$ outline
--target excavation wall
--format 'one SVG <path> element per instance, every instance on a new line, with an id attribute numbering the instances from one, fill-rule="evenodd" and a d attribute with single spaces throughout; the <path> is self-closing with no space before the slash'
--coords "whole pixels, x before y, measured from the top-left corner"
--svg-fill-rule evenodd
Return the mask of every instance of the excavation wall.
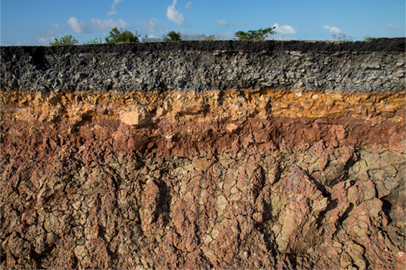
<path id="1" fill-rule="evenodd" d="M 92 45 L 51 47 L 1 47 L 0 101 L 1 123 L 1 268 L 220 268 L 225 269 L 246 268 L 324 269 L 343 268 L 402 269 L 406 264 L 405 241 L 405 39 L 376 39 L 370 42 L 321 42 L 289 41 L 242 42 L 238 41 Z"/>

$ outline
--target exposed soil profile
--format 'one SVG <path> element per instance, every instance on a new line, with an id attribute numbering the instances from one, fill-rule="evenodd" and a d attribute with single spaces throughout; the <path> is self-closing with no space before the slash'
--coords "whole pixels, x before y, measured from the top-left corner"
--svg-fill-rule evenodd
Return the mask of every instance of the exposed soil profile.
<path id="1" fill-rule="evenodd" d="M 345 110 L 335 118 L 295 118 L 284 116 L 268 116 L 259 112 L 251 117 L 242 111 L 244 107 L 257 111 L 254 105 L 241 99 L 240 110 L 231 113 L 231 118 L 223 120 L 216 114 L 232 97 L 221 97 L 217 107 L 201 104 L 203 98 L 194 96 L 194 103 L 185 95 L 180 96 L 185 102 L 169 101 L 165 110 L 159 107 L 153 116 L 147 109 L 114 113 L 114 108 L 126 108 L 116 95 L 116 103 L 106 107 L 99 95 L 99 109 L 86 104 L 89 94 L 79 102 L 67 111 L 61 102 L 67 95 L 51 96 L 40 100 L 37 106 L 32 98 L 33 111 L 25 110 L 26 96 L 18 97 L 19 103 L 3 108 L 1 165 L 2 169 L 2 229 L 2 267 L 39 268 L 133 268 L 137 267 L 154 268 L 342 268 L 350 266 L 375 269 L 396 267 L 403 263 L 405 215 L 404 198 L 405 171 L 404 142 L 404 112 L 401 108 L 402 92 L 398 98 L 385 96 L 387 112 L 373 105 L 376 115 L 368 120 L 366 115 L 345 116 Z M 320 93 L 321 104 L 328 104 L 328 95 Z M 273 97 L 273 113 L 277 112 L 277 100 Z M 301 102 L 305 103 L 307 93 L 303 93 Z M 321 111 L 315 104 L 312 111 Z M 363 111 L 372 111 L 366 104 Z M 287 96 L 296 93 L 284 91 Z M 284 114 L 291 114 L 285 107 Z M 9 97 L 3 92 L 3 100 Z"/>
<path id="2" fill-rule="evenodd" d="M 0 167 L 1 171 L 1 268 L 100 269 L 346 269 L 406 269 L 405 229 L 406 223 L 405 89 L 398 90 L 405 75 L 398 70 L 405 67 L 398 57 L 400 53 L 394 49 L 401 41 L 389 38 L 387 47 L 382 40 L 376 43 L 381 58 L 389 60 L 374 65 L 364 80 L 380 91 L 352 91 L 348 89 L 282 89 L 269 87 L 202 91 L 130 91 L 108 90 L 65 91 L 49 88 L 36 91 L 22 90 L 24 79 L 11 76 L 17 69 L 8 69 L 12 64 L 1 66 L 8 73 L 2 83 L 10 89 L 0 91 L 1 135 Z M 52 48 L 9 48 L 1 57 L 13 59 L 7 54 L 24 55 L 35 49 L 44 50 L 46 55 L 52 55 Z M 316 44 L 323 50 L 337 46 L 369 51 L 370 44 L 354 44 Z M 336 85 L 347 85 L 357 71 L 351 70 Z M 313 45 L 305 43 L 285 43 L 299 50 Z M 108 53 L 119 51 L 118 47 L 105 46 L 97 49 Z M 218 46 L 245 48 L 248 43 L 232 43 Z M 250 57 L 262 51 L 265 45 L 258 42 Z M 154 51 L 149 47 L 166 45 L 144 45 L 139 46 L 139 51 Z M 194 50 L 210 51 L 199 42 Z M 66 53 L 67 48 L 55 49 L 55 55 Z M 71 47 L 69 53 L 76 54 L 75 50 L 88 50 Z M 90 86 L 97 84 L 97 79 L 87 81 Z M 385 80 L 379 78 L 379 72 L 385 73 Z M 397 53 L 387 51 L 378 48 L 391 48 Z M 48 80 L 47 74 L 36 82 Z M 247 64 L 246 75 L 252 66 Z M 392 91 L 383 91 L 385 85 Z"/>

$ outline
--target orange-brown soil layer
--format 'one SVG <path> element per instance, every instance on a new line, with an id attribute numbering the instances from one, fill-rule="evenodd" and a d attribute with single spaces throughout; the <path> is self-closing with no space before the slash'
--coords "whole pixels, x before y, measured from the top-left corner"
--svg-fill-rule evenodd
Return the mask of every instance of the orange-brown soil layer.
<path id="1" fill-rule="evenodd" d="M 404 150 L 405 92 L 393 93 L 344 93 L 332 91 L 270 90 L 231 90 L 227 91 L 195 93 L 168 92 L 162 93 L 114 93 L 52 93 L 48 96 L 44 96 L 39 93 L 0 92 L 3 142 L 10 138 L 16 141 L 19 133 L 25 140 L 58 133 L 59 138 L 73 137 L 90 145 L 108 144 L 112 146 L 115 152 L 134 152 L 142 155 L 146 154 L 191 156 L 232 150 L 237 151 L 251 144 L 255 149 L 268 151 L 305 148 L 321 140 L 331 144 L 349 145 L 357 147 L 365 146 L 381 149 Z M 83 146 L 74 143 L 68 147 L 65 139 L 60 144 L 67 148 Z M 16 144 L 17 149 L 21 149 L 29 145 Z"/>
<path id="2" fill-rule="evenodd" d="M 334 269 L 355 267 L 361 269 L 402 269 L 405 264 L 405 177 L 406 171 L 405 156 L 404 93 L 353 93 L 289 91 L 245 91 L 202 93 L 129 94 L 57 93 L 44 97 L 35 93 L 1 92 L 2 107 L 0 168 L 2 197 L 1 204 L 1 268 L 159 268 L 201 268 Z"/>
<path id="3" fill-rule="evenodd" d="M 150 93 L 132 92 L 127 93 L 117 92 L 100 93 L 96 92 L 51 93 L 47 96 L 37 92 L 0 92 L 0 109 L 3 120 L 8 119 L 48 121 L 68 120 L 77 123 L 89 118 L 118 119 L 123 113 L 134 112 L 143 113 L 143 124 L 153 123 L 163 119 L 173 120 L 208 121 L 242 120 L 246 118 L 259 118 L 264 119 L 274 116 L 282 116 L 294 118 L 329 118 L 352 117 L 358 119 L 372 119 L 379 122 L 382 118 L 397 121 L 405 121 L 405 91 L 393 93 L 381 92 L 363 93 L 353 92 L 286 90 L 265 89 L 261 90 L 248 90 L 208 91 L 199 93 L 195 92 L 177 92 L 169 91 L 161 93 L 155 92 Z"/>

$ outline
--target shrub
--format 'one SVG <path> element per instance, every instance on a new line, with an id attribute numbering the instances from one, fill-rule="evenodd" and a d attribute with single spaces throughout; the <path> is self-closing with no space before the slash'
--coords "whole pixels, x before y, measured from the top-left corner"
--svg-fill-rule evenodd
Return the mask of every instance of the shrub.
<path id="1" fill-rule="evenodd" d="M 258 30 L 250 30 L 247 32 L 239 31 L 234 34 L 234 38 L 240 40 L 263 40 L 270 36 L 271 35 L 276 34 L 276 31 L 273 30 L 277 27 L 270 27 L 268 28 L 262 29 L 262 28 Z"/>
<path id="2" fill-rule="evenodd" d="M 120 29 L 120 31 L 115 27 L 110 31 L 110 35 L 109 36 L 105 38 L 107 44 L 108 43 L 122 43 L 135 42 L 139 42 L 137 30 L 134 36 L 130 31 Z"/>
<path id="3" fill-rule="evenodd" d="M 83 44 L 102 44 L 103 42 L 101 38 L 96 38 L 92 40 L 91 40 L 86 43 Z"/>
<path id="4" fill-rule="evenodd" d="M 368 35 L 367 34 L 364 38 L 364 41 L 368 41 L 368 42 L 373 40 L 374 38 L 375 40 L 375 37 L 371 37 Z"/>
<path id="5" fill-rule="evenodd" d="M 170 38 L 166 38 L 165 37 L 164 42 L 166 42 L 181 41 L 181 34 L 178 32 L 172 31 L 167 34 L 167 36 Z"/>
<path id="6" fill-rule="evenodd" d="M 71 35 L 66 35 L 58 40 L 58 38 L 54 38 L 55 41 L 51 43 L 50 44 L 50 45 L 55 46 L 71 45 L 75 45 L 79 42 Z"/>
<path id="7" fill-rule="evenodd" d="M 344 33 L 341 32 L 337 34 L 333 33 L 330 35 L 334 38 L 333 39 L 340 41 L 351 41 L 353 40 L 351 36 L 349 36 Z"/>

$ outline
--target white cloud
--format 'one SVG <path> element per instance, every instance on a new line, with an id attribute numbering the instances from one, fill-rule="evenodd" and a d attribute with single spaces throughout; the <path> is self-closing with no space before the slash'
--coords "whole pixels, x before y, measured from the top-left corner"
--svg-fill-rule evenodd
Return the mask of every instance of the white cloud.
<path id="1" fill-rule="evenodd" d="M 325 25 L 323 28 L 329 31 L 331 32 L 329 33 L 342 33 L 342 32 L 339 28 L 332 26 L 334 27 L 328 26 L 330 25 Z"/>
<path id="2" fill-rule="evenodd" d="M 111 7 L 112 9 L 111 11 L 106 13 L 107 16 L 108 14 L 108 16 L 116 14 L 118 12 L 115 10 L 115 6 L 119 4 L 122 0 L 114 0 L 114 1 Z"/>
<path id="3" fill-rule="evenodd" d="M 57 31 L 62 34 L 66 34 L 65 35 L 70 33 L 71 32 L 67 29 L 69 28 L 64 27 L 54 23 L 51 23 L 51 24 L 47 26 L 47 29 L 54 31 Z"/>
<path id="4" fill-rule="evenodd" d="M 240 24 L 245 25 L 250 25 L 247 22 L 243 21 L 236 21 L 228 22 L 224 19 L 219 19 L 221 20 L 216 20 L 216 24 L 218 25 L 225 26 L 225 27 L 232 26 Z M 204 23 L 207 24 L 207 22 Z"/>
<path id="5" fill-rule="evenodd" d="M 43 45 L 48 45 L 52 42 L 54 42 L 54 38 L 60 36 L 60 34 L 56 32 L 52 31 L 45 31 L 47 32 L 43 32 L 33 37 L 32 39 L 35 40 L 36 44 Z M 28 41 L 31 43 L 31 40 Z M 24 41 L 25 43 L 25 40 Z"/>
<path id="6" fill-rule="evenodd" d="M 101 32 L 105 35 L 106 34 L 112 29 L 115 27 L 119 28 L 118 29 L 122 28 L 125 29 L 129 27 L 129 23 L 128 25 L 124 20 L 120 19 L 117 21 L 115 21 L 111 19 L 107 20 L 103 20 L 97 19 L 92 18 L 91 21 L 94 26 Z"/>
<path id="7" fill-rule="evenodd" d="M 47 27 L 50 29 L 59 29 L 59 25 L 55 24 L 56 23 L 52 23 Z"/>
<path id="8" fill-rule="evenodd" d="M 71 17 L 71 18 L 67 20 L 67 23 L 71 30 L 76 33 L 91 33 L 91 31 L 88 24 L 83 22 L 84 21 L 79 22 L 75 17 Z"/>
<path id="9" fill-rule="evenodd" d="M 50 43 L 54 42 L 54 40 L 55 42 L 54 37 L 36 37 L 36 40 L 38 44 L 43 45 L 50 45 Z"/>
<path id="10" fill-rule="evenodd" d="M 293 27 L 289 25 L 285 25 L 279 26 L 279 24 L 278 23 L 274 23 L 273 27 L 275 27 L 276 32 L 282 34 L 296 34 L 296 32 Z"/>
<path id="11" fill-rule="evenodd" d="M 185 7 L 188 9 L 191 7 L 192 3 L 193 2 L 188 2 Z"/>
<path id="12" fill-rule="evenodd" d="M 174 22 L 180 25 L 183 25 L 184 23 L 184 18 L 183 14 L 179 12 L 179 11 L 175 9 L 175 6 L 177 2 L 177 0 L 174 0 L 172 4 L 173 5 L 168 6 L 167 9 L 167 13 L 166 15 L 169 20 Z"/>
<path id="13" fill-rule="evenodd" d="M 393 24 L 389 23 L 387 23 L 385 28 L 388 29 L 405 29 L 405 27 L 401 26 L 402 25 L 394 26 Z"/>
<path id="14" fill-rule="evenodd" d="M 167 34 L 169 31 L 167 27 L 166 27 L 164 23 L 159 23 L 157 19 L 156 18 L 152 18 L 148 21 L 138 21 L 139 25 L 140 23 L 142 27 L 145 32 L 147 32 L 150 37 L 157 35 Z"/>
<path id="15" fill-rule="evenodd" d="M 217 24 L 222 26 L 226 26 L 226 27 L 230 25 L 225 21 L 227 20 L 222 19 L 220 20 L 216 20 L 216 22 Z"/>
<path id="16" fill-rule="evenodd" d="M 0 42 L 0 45 L 3 46 L 15 46 L 28 45 L 32 45 L 32 43 L 31 38 L 30 40 L 26 41 L 28 40 L 20 40 L 15 42 L 11 42 L 7 41 L 4 43 Z M 49 45 L 48 43 L 47 45 Z"/>
<path id="17" fill-rule="evenodd" d="M 66 31 L 67 29 L 58 25 L 54 23 L 52 23 L 46 27 L 49 29 L 55 29 L 59 30 Z"/>
<path id="18" fill-rule="evenodd" d="M 10 42 L 6 41 L 2 44 L 5 45 L 19 45 L 17 46 L 24 45 L 44 45 L 48 46 L 52 42 L 54 42 L 54 38 L 58 38 L 62 36 L 63 35 L 59 33 L 51 30 L 47 30 L 31 37 L 30 39 L 19 40 L 14 42 Z"/>

